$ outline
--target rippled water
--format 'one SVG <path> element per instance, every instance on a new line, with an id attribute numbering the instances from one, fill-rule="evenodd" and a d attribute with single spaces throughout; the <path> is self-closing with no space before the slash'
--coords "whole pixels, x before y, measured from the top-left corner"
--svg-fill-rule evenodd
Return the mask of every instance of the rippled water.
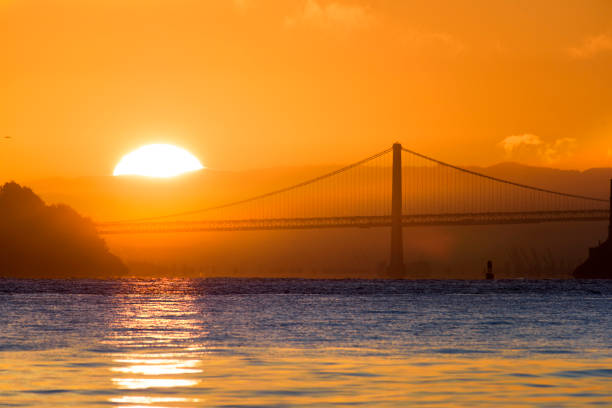
<path id="1" fill-rule="evenodd" d="M 0 280 L 0 406 L 62 407 L 66 406 L 161 407 L 408 406 L 612 406 L 612 282 L 534 281 L 463 282 L 457 281 L 367 281 L 237 280 L 211 280 L 91 281 L 34 281 Z"/>

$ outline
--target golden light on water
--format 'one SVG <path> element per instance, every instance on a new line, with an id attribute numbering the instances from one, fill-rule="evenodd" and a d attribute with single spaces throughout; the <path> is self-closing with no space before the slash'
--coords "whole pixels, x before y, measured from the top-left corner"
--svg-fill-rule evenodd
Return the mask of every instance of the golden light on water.
<path id="1" fill-rule="evenodd" d="M 130 404 L 128 405 L 120 405 L 116 408 L 137 408 L 141 407 L 154 408 L 165 408 L 155 404 L 163 403 L 161 404 L 170 403 L 196 403 L 200 402 L 200 399 L 194 398 L 172 397 L 161 397 L 139 396 L 121 396 L 123 397 L 111 398 L 109 401 L 113 403 L 122 404 Z"/>
<path id="2" fill-rule="evenodd" d="M 192 368 L 184 368 L 189 366 L 194 367 L 198 361 L 192 362 L 189 361 L 182 363 L 163 362 L 163 359 L 160 363 L 150 362 L 144 362 L 147 364 L 133 365 L 126 367 L 113 367 L 111 371 L 122 373 L 134 374 L 151 375 L 185 374 L 199 373 L 203 370 Z"/>
<path id="3" fill-rule="evenodd" d="M 153 378 L 113 378 L 112 381 L 121 389 L 131 389 L 129 390 L 137 389 L 160 388 L 187 387 L 196 385 L 199 381 L 195 380 L 185 379 L 154 378 Z"/>
<path id="4" fill-rule="evenodd" d="M 111 397 L 110 401 L 116 403 L 142 404 L 146 404 L 170 402 L 184 402 L 188 401 L 193 402 L 198 402 L 198 399 L 191 399 L 179 397 L 157 397 L 135 396 L 122 396 L 124 397 L 112 398 Z"/>
<path id="5" fill-rule="evenodd" d="M 193 377 L 202 373 L 200 354 L 193 351 L 194 346 L 193 337 L 203 332 L 199 328 L 200 321 L 197 317 L 189 298 L 182 297 L 178 298 L 170 297 L 137 304 L 132 303 L 129 297 L 119 299 L 119 312 L 113 324 L 120 333 L 107 338 L 107 344 L 135 351 L 114 355 L 110 381 L 118 391 L 133 392 L 143 391 L 141 395 L 128 394 L 108 399 L 118 408 L 127 407 L 133 408 L 137 407 L 160 408 L 199 402 L 201 399 L 184 397 L 185 388 L 195 386 L 200 383 L 200 379 Z M 158 389 L 163 389 L 169 396 L 159 395 Z"/>

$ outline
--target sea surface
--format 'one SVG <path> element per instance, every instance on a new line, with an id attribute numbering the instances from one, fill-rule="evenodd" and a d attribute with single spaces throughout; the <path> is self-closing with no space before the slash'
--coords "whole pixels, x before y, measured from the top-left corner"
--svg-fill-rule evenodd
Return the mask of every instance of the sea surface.
<path id="1" fill-rule="evenodd" d="M 149 407 L 385 407 L 408 406 L 479 407 L 561 407 L 612 406 L 612 281 L 432 281 L 207 279 L 203 280 L 37 281 L 0 279 L 0 407 Z"/>

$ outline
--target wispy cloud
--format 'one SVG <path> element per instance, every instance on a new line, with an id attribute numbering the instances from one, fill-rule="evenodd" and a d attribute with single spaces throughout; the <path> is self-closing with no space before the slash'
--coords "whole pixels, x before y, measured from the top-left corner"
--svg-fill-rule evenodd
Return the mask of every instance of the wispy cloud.
<path id="1" fill-rule="evenodd" d="M 568 52 L 571 57 L 583 59 L 586 58 L 590 58 L 602 53 L 612 51 L 612 36 L 607 34 L 600 34 L 600 35 L 588 37 L 582 41 L 582 43 L 574 47 L 569 48 Z"/>
<path id="2" fill-rule="evenodd" d="M 507 137 L 501 141 L 498 145 L 503 148 L 508 159 L 530 162 L 543 162 L 549 164 L 557 162 L 572 155 L 577 145 L 576 139 L 567 137 L 557 139 L 551 142 L 545 142 L 539 136 L 531 134 L 524 134 L 520 135 L 515 135 Z"/>
<path id="3" fill-rule="evenodd" d="M 441 51 L 448 54 L 455 55 L 462 53 L 466 48 L 465 44 L 454 36 L 444 32 L 429 32 L 406 28 L 403 27 L 401 37 L 406 47 L 422 50 L 424 49 Z"/>
<path id="4" fill-rule="evenodd" d="M 507 137 L 498 144 L 504 149 L 506 154 L 511 155 L 516 151 L 526 146 L 531 147 L 538 147 L 543 144 L 542 140 L 538 136 L 531 134 L 525 134 L 521 135 L 515 135 Z"/>
<path id="5" fill-rule="evenodd" d="M 339 28 L 344 30 L 353 29 L 359 29 L 368 27 L 374 23 L 374 18 L 368 8 L 364 6 L 355 4 L 347 4 L 335 2 L 325 3 L 315 0 L 307 0 L 302 9 L 294 15 L 286 17 L 285 22 L 285 27 L 292 28 L 301 25 L 305 25 L 314 26 L 320 28 Z"/>

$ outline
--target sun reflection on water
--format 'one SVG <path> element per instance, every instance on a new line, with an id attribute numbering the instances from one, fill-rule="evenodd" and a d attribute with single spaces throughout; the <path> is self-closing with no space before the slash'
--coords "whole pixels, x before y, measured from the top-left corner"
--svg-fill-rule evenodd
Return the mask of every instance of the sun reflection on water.
<path id="1" fill-rule="evenodd" d="M 117 384 L 120 389 L 137 389 L 160 388 L 185 387 L 196 385 L 199 381 L 186 379 L 178 379 L 158 378 L 154 379 L 140 378 L 112 378 L 113 383 Z"/>
<path id="2" fill-rule="evenodd" d="M 113 374 L 110 379 L 115 389 L 126 393 L 118 397 L 113 397 L 108 400 L 118 408 L 173 408 L 200 401 L 200 399 L 184 397 L 184 388 L 197 386 L 200 380 L 193 376 L 202 373 L 200 353 L 207 348 L 197 343 L 196 337 L 202 336 L 201 322 L 194 308 L 193 299 L 183 296 L 152 296 L 147 298 L 126 296 L 118 299 L 119 305 L 115 320 L 111 324 L 111 331 L 106 341 L 107 345 L 122 352 L 113 355 L 113 366 L 109 368 Z M 175 392 L 182 396 L 168 396 Z"/>
<path id="3" fill-rule="evenodd" d="M 197 364 L 197 360 L 188 360 L 184 362 L 175 362 L 178 360 L 153 360 L 150 362 L 140 360 L 143 364 L 137 364 L 126 367 L 115 367 L 111 368 L 111 371 L 128 374 L 152 375 L 187 374 L 199 373 L 203 370 L 192 368 L 185 368 L 188 367 L 193 367 Z M 113 360 L 116 362 L 129 362 L 129 360 Z"/>
<path id="4" fill-rule="evenodd" d="M 119 405 L 115 408 L 172 408 L 167 406 L 161 406 L 156 404 L 163 403 L 161 404 L 170 403 L 196 403 L 201 401 L 198 399 L 193 399 L 177 397 L 155 397 L 133 396 L 125 396 L 117 398 L 111 398 L 110 402 L 121 404 L 130 404 L 128 405 Z"/>

